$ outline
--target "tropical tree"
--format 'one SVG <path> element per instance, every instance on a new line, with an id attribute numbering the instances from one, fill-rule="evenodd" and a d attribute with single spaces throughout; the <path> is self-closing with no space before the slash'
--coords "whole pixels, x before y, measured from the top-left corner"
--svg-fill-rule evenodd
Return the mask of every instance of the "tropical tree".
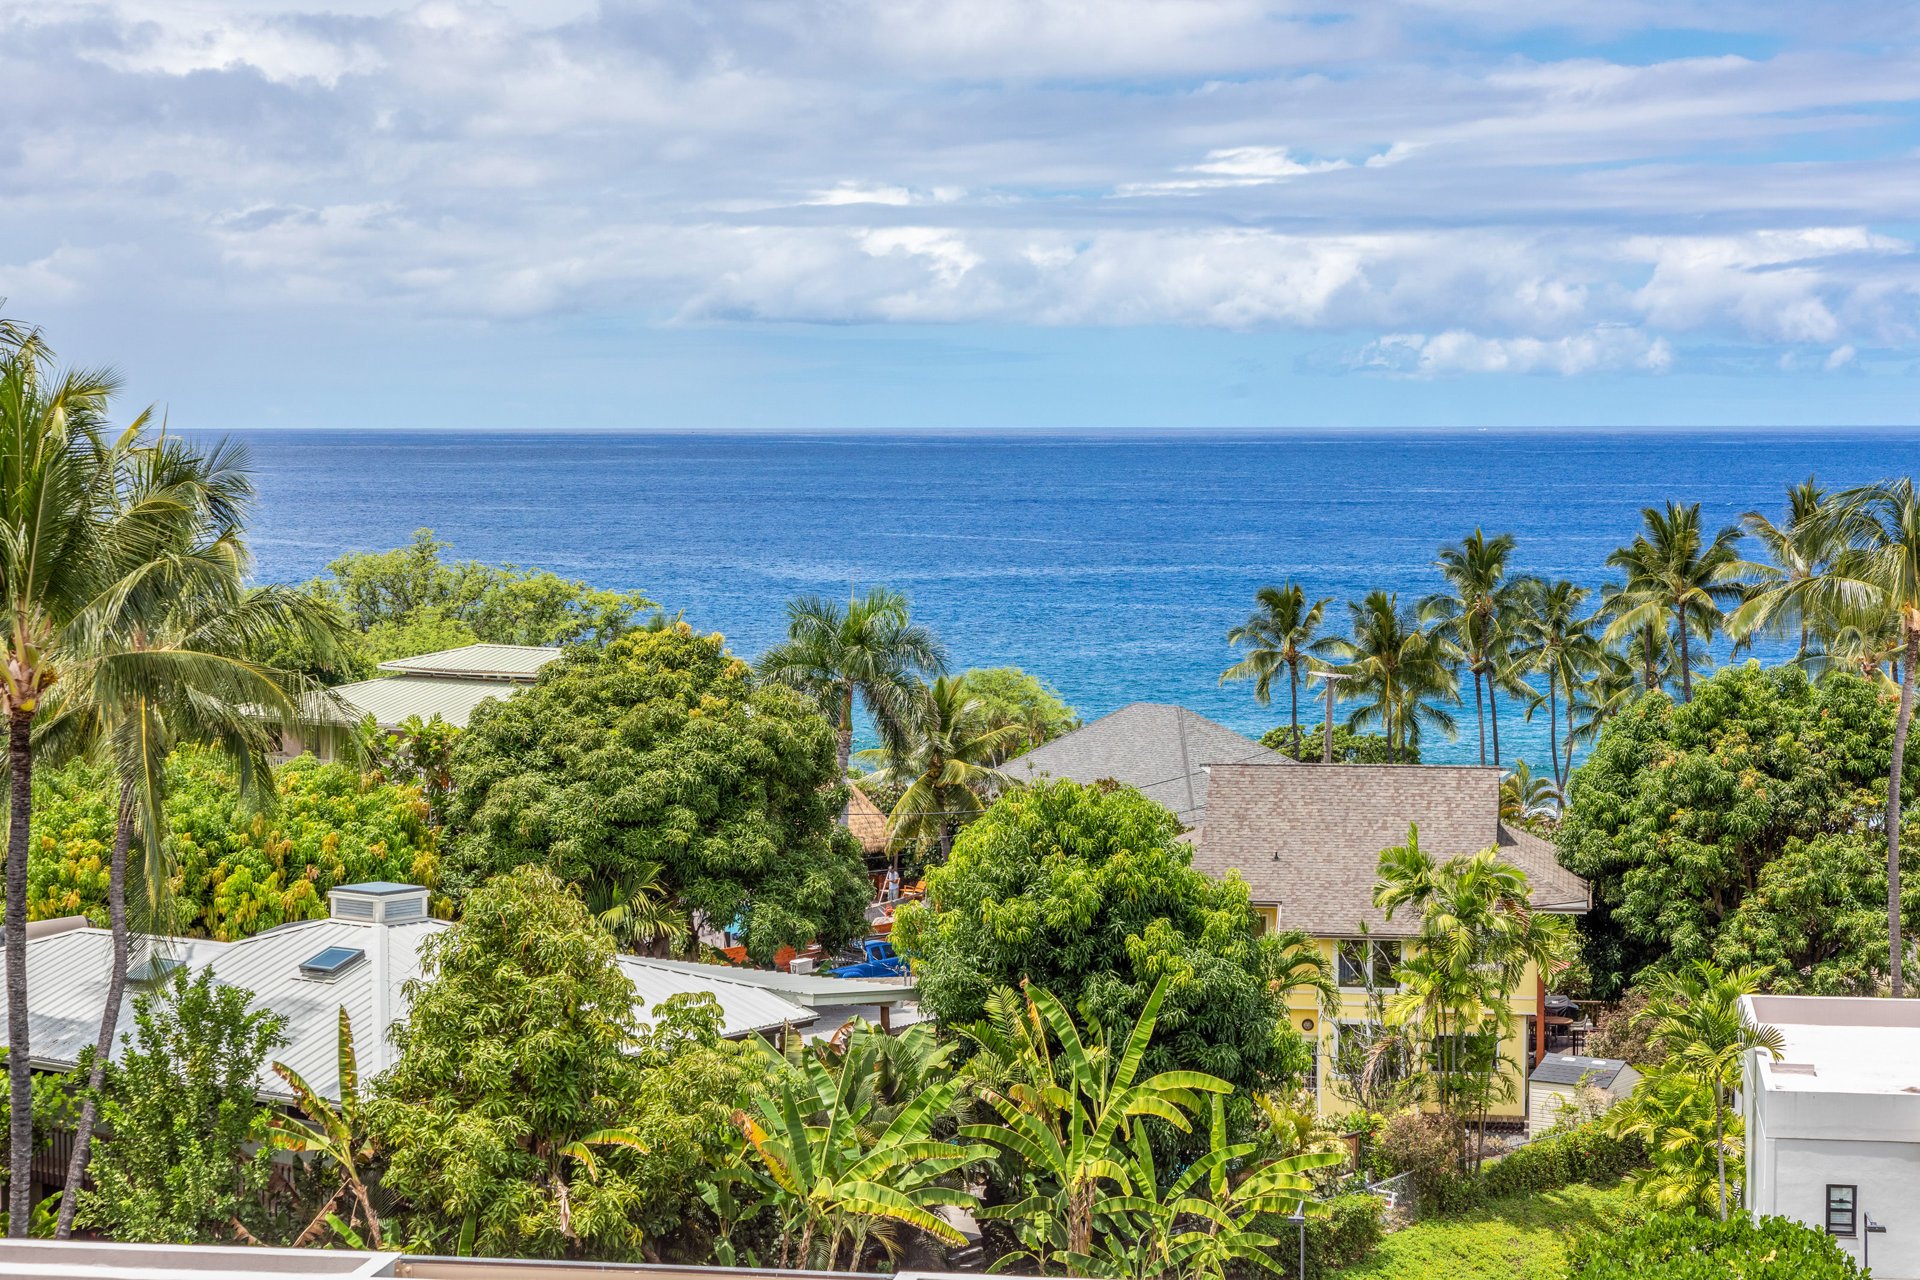
<path id="1" fill-rule="evenodd" d="M 686 912 L 675 907 L 661 878 L 662 868 L 657 862 L 645 862 L 621 874 L 611 874 L 590 880 L 583 891 L 589 913 L 623 951 L 651 954 L 669 953 L 686 945 L 691 928 Z"/>
<path id="2" fill-rule="evenodd" d="M 999 1123 L 962 1126 L 961 1138 L 990 1143 L 1022 1162 L 1028 1184 L 1020 1201 L 978 1210 L 976 1217 L 1020 1223 L 1026 1250 L 1043 1274 L 1055 1261 L 1078 1273 L 1091 1258 L 1101 1190 L 1113 1186 L 1126 1195 L 1134 1190 L 1120 1143 L 1130 1138 L 1140 1117 L 1151 1116 L 1187 1133 L 1203 1094 L 1228 1094 L 1233 1086 L 1204 1072 L 1176 1069 L 1142 1077 L 1141 1070 L 1169 984 L 1162 978 L 1124 1037 L 1101 1030 L 1101 1038 L 1089 1047 L 1063 1003 L 1042 989 L 1026 984 L 1025 1031 L 1013 1047 L 1024 1058 L 1017 1079 L 1003 1087 L 984 1085 L 979 1096 L 999 1116 Z M 1003 1006 L 1015 997 L 1002 995 Z"/>
<path id="3" fill-rule="evenodd" d="M 1502 778 L 1499 795 L 1501 820 L 1520 825 L 1555 809 L 1560 804 L 1560 791 L 1556 783 L 1534 774 L 1525 759 L 1518 759 Z"/>
<path id="4" fill-rule="evenodd" d="M 1639 1016 L 1651 1024 L 1649 1043 L 1667 1054 L 1667 1069 L 1689 1074 L 1710 1092 L 1718 1192 L 1718 1217 L 1724 1222 L 1728 1216 L 1726 1161 L 1726 1118 L 1729 1100 L 1740 1079 L 1748 1053 L 1760 1050 L 1780 1059 L 1784 1040 L 1777 1028 L 1753 1024 L 1744 1015 L 1739 1001 L 1757 989 L 1757 975 L 1750 970 L 1726 970 L 1703 960 L 1670 977 Z"/>
<path id="5" fill-rule="evenodd" d="M 1437 622 L 1436 633 L 1447 644 L 1473 678 L 1479 738 L 1479 763 L 1488 763 L 1488 718 L 1492 721 L 1492 762 L 1498 766 L 1500 758 L 1496 672 L 1521 614 L 1523 583 L 1509 577 L 1508 564 L 1516 542 L 1510 533 L 1487 539 L 1479 528 L 1459 544 L 1440 548 L 1436 564 L 1451 593 L 1431 595 L 1420 601 L 1422 618 Z"/>
<path id="6" fill-rule="evenodd" d="M 800 597 L 788 603 L 788 638 L 765 652 L 757 663 L 760 679 L 794 688 L 815 699 L 837 728 L 839 776 L 844 777 L 851 754 L 856 699 L 869 710 L 884 743 L 900 744 L 921 702 L 921 678 L 946 671 L 945 649 L 930 630 L 911 621 L 906 596 L 879 586 L 843 605 L 819 596 Z"/>
<path id="7" fill-rule="evenodd" d="M 1410 826 L 1406 844 L 1381 851 L 1374 901 L 1390 921 L 1403 908 L 1419 914 L 1418 932 L 1397 973 L 1402 990 L 1387 1001 L 1388 1024 L 1418 1029 L 1421 1041 L 1438 1047 L 1433 1077 L 1442 1106 L 1477 1113 L 1482 1151 L 1487 1110 L 1497 1091 L 1510 1084 L 1498 1057 L 1497 1044 L 1512 1033 L 1511 996 L 1531 970 L 1542 974 L 1571 952 L 1572 935 L 1566 917 L 1533 911 L 1525 872 L 1500 858 L 1495 848 L 1441 862 L 1420 847 L 1417 826 Z"/>
<path id="8" fill-rule="evenodd" d="M 1227 632 L 1227 643 L 1246 649 L 1244 657 L 1221 673 L 1220 683 L 1252 679 L 1255 701 L 1262 707 L 1269 705 L 1273 680 L 1284 670 L 1288 683 L 1293 754 L 1298 757 L 1302 748 L 1298 708 L 1299 681 L 1303 670 L 1312 670 L 1312 652 L 1330 597 L 1308 602 L 1302 587 L 1290 581 L 1280 586 L 1262 586 L 1255 594 L 1256 608 L 1246 621 Z"/>
<path id="9" fill-rule="evenodd" d="M 1715 1213 L 1719 1186 L 1729 1167 L 1737 1181 L 1744 1179 L 1741 1117 L 1735 1114 L 1730 1125 L 1715 1140 L 1715 1105 L 1712 1090 L 1691 1073 L 1661 1063 L 1646 1068 L 1631 1094 L 1606 1112 L 1605 1126 L 1616 1135 L 1638 1139 L 1648 1156 L 1647 1164 L 1628 1175 L 1635 1195 L 1662 1212 Z"/>
<path id="10" fill-rule="evenodd" d="M 1014 735 L 1001 749 L 1001 763 L 1080 727 L 1078 716 L 1049 683 L 1016 667 L 972 668 L 963 673 L 969 692 L 981 706 L 989 728 L 1013 728 Z"/>
<path id="11" fill-rule="evenodd" d="M 318 1094 L 297 1071 L 276 1060 L 271 1069 L 287 1084 L 306 1119 L 304 1123 L 283 1115 L 273 1116 L 271 1144 L 275 1149 L 320 1156 L 338 1172 L 340 1182 L 292 1244 L 302 1248 L 321 1238 L 330 1227 L 343 1241 L 362 1241 L 375 1250 L 381 1249 L 381 1220 L 367 1182 L 376 1147 L 362 1106 L 352 1025 L 345 1006 L 338 1013 L 337 1059 L 338 1103 Z M 338 1216 L 344 1203 L 348 1214 L 344 1220 Z"/>
<path id="12" fill-rule="evenodd" d="M 1743 596 L 1742 578 L 1748 567 L 1738 556 L 1739 528 L 1723 527 L 1709 539 L 1704 535 L 1699 504 L 1684 505 L 1669 501 L 1663 509 L 1643 508 L 1644 529 L 1630 544 L 1609 554 L 1607 564 L 1624 572 L 1625 580 L 1611 601 L 1615 616 L 1603 638 L 1610 644 L 1644 626 L 1665 619 L 1678 651 L 1683 702 L 1692 700 L 1692 639 L 1710 641 L 1724 623 L 1723 607 Z"/>
<path id="13" fill-rule="evenodd" d="M 1351 638 L 1331 637 L 1325 643 L 1324 650 L 1341 661 L 1337 669 L 1346 679 L 1341 695 L 1361 704 L 1347 719 L 1349 729 L 1362 730 L 1378 726 L 1401 759 L 1418 745 L 1423 725 L 1454 735 L 1455 718 L 1438 703 L 1458 701 L 1457 683 L 1443 643 L 1435 634 L 1420 627 L 1414 610 L 1401 606 L 1397 594 L 1376 589 L 1359 602 L 1350 602 Z"/>
<path id="14" fill-rule="evenodd" d="M 291 635 L 313 652 L 323 652 L 336 640 L 334 615 L 300 593 L 276 587 L 248 589 L 240 523 L 251 490 L 244 452 L 224 444 L 202 454 L 171 437 L 120 452 L 114 499 L 120 512 L 171 507 L 175 516 L 147 566 L 114 588 L 125 600 L 71 640 L 65 677 L 48 694 L 34 734 L 34 752 L 42 763 L 83 754 L 110 761 L 118 780 L 118 804 L 106 889 L 113 958 L 89 1088 L 78 1119 L 56 1234 L 69 1235 L 86 1166 L 102 1071 L 114 1040 L 133 928 L 158 936 L 179 933 L 172 888 L 178 870 L 168 841 L 167 757 L 180 744 L 207 746 L 232 762 L 241 796 L 254 808 L 272 808 L 276 794 L 267 757 L 281 734 L 298 731 L 307 740 L 329 737 L 330 719 L 305 711 L 307 690 L 299 677 L 262 668 L 248 656 L 273 636 Z M 129 871 L 128 856 L 136 832 L 140 835 L 140 860 Z M 136 888 L 130 926 L 127 891 Z"/>
<path id="15" fill-rule="evenodd" d="M 973 694 L 966 677 L 939 676 L 925 691 L 922 703 L 904 727 L 901 740 L 869 753 L 880 765 L 866 780 L 877 789 L 904 788 L 888 819 L 893 851 L 918 839 L 936 847 L 943 862 L 951 851 L 953 835 L 964 822 L 984 812 L 989 793 L 1008 781 L 995 765 L 1023 735 L 1019 725 L 991 725 L 985 708 Z"/>
<path id="16" fill-rule="evenodd" d="M 1771 563 L 1749 563 L 1744 570 L 1753 581 L 1749 595 L 1728 621 L 1728 631 L 1739 640 L 1759 629 L 1775 635 L 1796 635 L 1795 661 L 1804 664 L 1814 655 L 1812 643 L 1828 623 L 1820 616 L 1818 596 L 1808 586 L 1826 575 L 1843 544 L 1827 492 L 1812 477 L 1789 488 L 1787 519 L 1779 524 L 1760 511 L 1748 511 L 1742 518 L 1743 530 L 1763 546 Z"/>
<path id="17" fill-rule="evenodd" d="M 781 1079 L 775 1091 L 755 1096 L 753 1112 L 737 1111 L 735 1121 L 775 1189 L 775 1203 L 783 1222 L 779 1267 L 811 1268 L 815 1242 L 825 1240 L 827 1270 L 836 1269 L 844 1239 L 848 1269 L 858 1269 L 867 1241 L 878 1222 L 896 1222 L 917 1228 L 951 1244 L 964 1244 L 964 1237 L 936 1211 L 941 1206 L 971 1207 L 975 1202 L 970 1193 L 938 1181 L 963 1166 L 990 1157 L 990 1148 L 937 1141 L 930 1136 L 933 1120 L 950 1108 L 961 1082 L 950 1077 L 910 1099 L 876 1134 L 868 1126 L 875 1099 L 866 1085 L 872 1072 L 874 1051 L 870 1037 L 830 1068 L 816 1056 L 802 1058 L 799 1072 Z"/>
<path id="18" fill-rule="evenodd" d="M 1594 620 L 1584 609 L 1591 590 L 1565 580 L 1550 582 L 1535 580 L 1527 584 L 1519 631 L 1527 665 L 1545 678 L 1552 774 L 1555 787 L 1564 795 L 1571 770 L 1575 692 L 1586 672 L 1601 662 L 1600 647 L 1593 635 Z M 1560 725 L 1562 706 L 1566 716 L 1566 732 L 1563 740 Z"/>

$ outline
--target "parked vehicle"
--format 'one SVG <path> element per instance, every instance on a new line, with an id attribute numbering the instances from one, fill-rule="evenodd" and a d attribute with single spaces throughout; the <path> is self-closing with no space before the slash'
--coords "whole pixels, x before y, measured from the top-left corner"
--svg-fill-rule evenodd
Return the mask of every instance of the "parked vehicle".
<path id="1" fill-rule="evenodd" d="M 859 943 L 862 959 L 857 962 L 837 967 L 830 972 L 830 976 L 846 978 L 895 978 L 907 976 L 909 970 L 904 960 L 895 950 L 889 939 L 870 936 Z"/>

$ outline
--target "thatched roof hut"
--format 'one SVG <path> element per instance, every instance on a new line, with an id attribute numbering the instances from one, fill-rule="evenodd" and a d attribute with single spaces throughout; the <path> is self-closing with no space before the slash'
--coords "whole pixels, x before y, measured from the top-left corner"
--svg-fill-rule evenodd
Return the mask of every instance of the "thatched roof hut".
<path id="1" fill-rule="evenodd" d="M 850 831 L 860 842 L 865 853 L 874 856 L 885 853 L 889 840 L 889 825 L 887 815 L 858 787 L 850 787 L 850 801 L 847 813 L 847 824 Z"/>

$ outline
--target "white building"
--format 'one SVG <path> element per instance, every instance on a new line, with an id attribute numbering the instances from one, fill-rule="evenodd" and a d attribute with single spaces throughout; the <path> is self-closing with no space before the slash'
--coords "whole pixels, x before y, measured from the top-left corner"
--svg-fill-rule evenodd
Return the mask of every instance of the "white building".
<path id="1" fill-rule="evenodd" d="M 1920 1001 L 1867 998 L 1751 996 L 1742 1001 L 1751 1022 L 1777 1028 L 1785 1041 L 1779 1061 L 1762 1051 L 1748 1055 L 1740 1101 L 1746 1125 L 1747 1207 L 1756 1217 L 1778 1215 L 1828 1231 L 1849 1254 L 1871 1267 L 1876 1280 L 1920 1280 Z"/>
<path id="2" fill-rule="evenodd" d="M 1538 1138 L 1561 1122 L 1564 1113 L 1595 1105 L 1605 1109 L 1631 1094 L 1642 1075 L 1623 1060 L 1554 1053 L 1544 1056 L 1529 1076 L 1527 1113 L 1529 1138 Z"/>
<path id="3" fill-rule="evenodd" d="M 393 675 L 336 686 L 314 697 L 306 709 L 310 717 L 356 723 L 370 715 L 382 729 L 393 730 L 414 715 L 425 721 L 436 716 L 456 728 L 466 728 L 475 709 L 486 700 L 506 697 L 534 683 L 541 668 L 562 655 L 560 648 L 482 643 L 380 663 L 378 668 Z M 289 760 L 308 748 L 297 735 L 287 735 L 280 756 Z M 311 744 L 321 759 L 331 758 L 326 742 Z"/>
<path id="4" fill-rule="evenodd" d="M 216 981 L 252 991 L 255 1004 L 285 1017 L 287 1044 L 275 1054 L 325 1097 L 337 1096 L 337 1016 L 344 1007 L 353 1023 L 360 1073 L 368 1079 L 393 1063 L 394 1052 L 385 1031 L 408 1016 L 407 982 L 421 976 L 421 943 L 454 925 L 428 916 L 428 890 L 418 886 L 377 882 L 333 888 L 328 918 L 285 924 L 235 942 L 172 938 L 133 964 L 118 1026 L 123 1033 L 134 1030 L 132 1000 L 179 965 L 212 969 Z M 797 975 L 622 955 L 617 962 L 634 987 L 636 1021 L 645 1026 L 649 1010 L 677 994 L 709 994 L 720 1007 L 723 1036 L 781 1035 L 788 1026 L 802 1031 L 836 1015 L 842 1023 L 856 1011 L 873 1020 L 901 1024 L 915 1020 L 913 984 Z M 36 1069 L 68 1071 L 96 1037 L 111 964 L 111 935 L 78 916 L 28 926 L 27 975 L 30 1044 Z M 292 1097 L 280 1077 L 263 1070 L 259 1083 L 261 1097 L 284 1101 Z"/>

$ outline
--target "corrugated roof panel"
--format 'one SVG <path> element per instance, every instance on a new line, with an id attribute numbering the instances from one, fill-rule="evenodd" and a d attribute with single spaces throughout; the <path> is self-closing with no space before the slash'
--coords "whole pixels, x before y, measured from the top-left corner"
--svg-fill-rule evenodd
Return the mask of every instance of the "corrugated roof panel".
<path id="1" fill-rule="evenodd" d="M 112 957 L 111 935 L 107 930 L 87 927 L 29 940 L 27 948 L 27 987 L 29 995 L 29 1044 L 34 1063 L 62 1067 L 74 1064 L 83 1049 L 96 1043 Z M 169 940 L 167 956 L 200 968 L 231 944 L 202 940 Z M 133 1030 L 132 999 L 146 989 L 144 985 L 128 983 L 118 1021 L 113 1054 L 119 1056 L 120 1034 Z M 132 962 L 137 966 L 146 952 L 135 951 Z M 0 974 L 0 994 L 5 990 L 4 974 Z"/>
<path id="2" fill-rule="evenodd" d="M 773 991 L 783 997 L 811 1007 L 826 1005 L 889 1003 L 910 1000 L 915 997 L 915 983 L 910 980 L 891 982 L 874 979 L 844 978 L 821 974 L 797 974 L 784 971 L 755 969 L 649 957 L 634 957 L 636 963 L 710 981 L 742 984 Z"/>
<path id="3" fill-rule="evenodd" d="M 488 699 L 511 696 L 526 686 L 486 680 L 468 680 L 416 675 L 404 675 L 337 686 L 309 700 L 309 713 L 317 717 L 329 714 L 327 694 L 351 707 L 348 717 L 355 720 L 371 714 L 380 725 L 391 728 L 418 714 L 425 721 L 436 715 L 455 727 L 466 727 L 475 708 Z"/>
<path id="4" fill-rule="evenodd" d="M 531 680 L 545 664 L 560 657 L 563 651 L 556 647 L 477 643 L 470 645 L 380 663 L 379 668 L 383 670 L 440 676 L 466 676 L 485 677 L 497 680 Z"/>
<path id="5" fill-rule="evenodd" d="M 811 1011 L 762 988 L 728 980 L 715 975 L 682 973 L 637 956 L 620 956 L 619 963 L 634 984 L 637 994 L 648 1010 L 675 994 L 706 993 L 714 996 L 722 1011 L 722 1034 L 730 1038 L 761 1031 L 777 1030 L 785 1024 L 802 1025 L 815 1019 Z M 651 1021 L 644 1011 L 639 1018 L 644 1024 Z"/>

